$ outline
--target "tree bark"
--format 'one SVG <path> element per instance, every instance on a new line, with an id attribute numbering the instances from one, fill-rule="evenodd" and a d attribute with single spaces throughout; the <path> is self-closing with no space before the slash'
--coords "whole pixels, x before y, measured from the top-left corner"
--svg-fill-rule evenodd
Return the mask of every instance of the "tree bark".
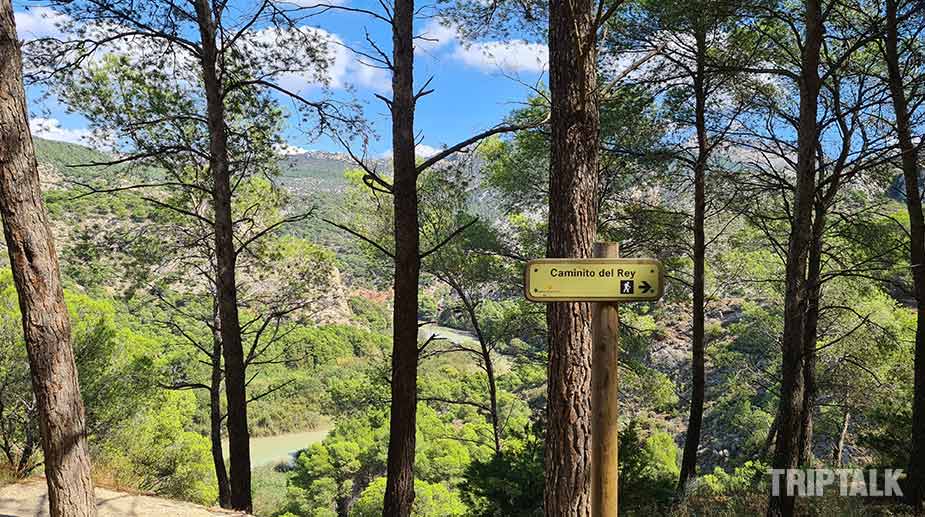
<path id="1" fill-rule="evenodd" d="M 413 34 L 414 0 L 395 0 L 392 21 L 393 41 L 391 114 L 392 118 L 394 238 L 395 242 L 394 271 L 394 295 L 390 430 L 387 466 L 387 480 L 382 517 L 406 517 L 410 515 L 414 496 L 414 461 L 416 441 L 417 377 L 418 361 L 417 320 L 420 265 L 417 177 L 415 154 L 414 121 L 415 101 L 413 90 L 414 67 Z"/>
<path id="2" fill-rule="evenodd" d="M 840 434 L 839 433 L 839 438 L 833 451 L 833 459 L 835 467 L 841 467 L 843 464 L 843 453 L 848 431 L 850 419 L 850 411 L 846 408 L 843 416 Z"/>
<path id="3" fill-rule="evenodd" d="M 776 440 L 779 422 L 779 410 L 775 415 L 770 426 L 758 458 L 762 460 L 766 459 L 770 452 Z"/>
<path id="4" fill-rule="evenodd" d="M 910 220 L 910 264 L 913 278 L 914 294 L 917 306 L 917 319 L 914 361 L 914 389 L 909 467 L 909 485 L 906 496 L 909 503 L 921 511 L 925 497 L 925 218 L 923 214 L 921 194 L 919 188 L 918 153 L 914 140 L 910 123 L 910 115 L 899 58 L 899 28 L 897 24 L 897 0 L 886 0 L 886 13 L 885 50 L 890 91 L 896 120 L 896 129 L 901 155 L 901 163 L 905 184 L 906 204 Z"/>
<path id="5" fill-rule="evenodd" d="M 489 391 L 490 416 L 493 434 L 495 454 L 500 456 L 501 450 L 500 421 L 498 412 L 497 395 L 497 387 L 493 361 L 491 357 L 491 350 L 480 325 L 475 305 L 458 282 L 453 281 L 453 287 L 462 300 L 468 314 L 480 346 L 480 355 L 486 375 Z"/>
<path id="6" fill-rule="evenodd" d="M 32 425 L 27 422 L 24 427 L 25 442 L 20 453 L 19 461 L 16 467 L 16 476 L 19 478 L 24 478 L 31 474 L 34 469 L 38 467 L 39 463 L 33 463 L 31 460 L 35 450 L 36 443 Z"/>
<path id="7" fill-rule="evenodd" d="M 821 84 L 819 72 L 821 44 L 824 36 L 822 12 L 819 0 L 804 0 L 805 33 L 802 49 L 799 85 L 800 103 L 798 122 L 798 143 L 796 181 L 785 277 L 784 329 L 782 339 L 782 375 L 778 433 L 773 463 L 775 469 L 794 469 L 799 463 L 799 444 L 803 407 L 803 358 L 804 316 L 807 302 L 806 271 L 811 238 L 813 202 L 815 191 L 815 153 L 818 137 L 817 109 Z M 791 517 L 794 513 L 795 496 L 783 490 L 779 495 L 771 494 L 767 515 Z"/>
<path id="8" fill-rule="evenodd" d="M 217 303 L 214 303 L 213 314 L 213 347 L 211 361 L 211 379 L 209 392 L 210 398 L 210 434 L 212 458 L 216 476 L 219 498 L 219 503 L 222 508 L 231 508 L 231 497 L 229 480 L 223 453 L 222 440 L 222 421 L 221 392 L 223 380 L 222 357 L 221 323 Z"/>
<path id="9" fill-rule="evenodd" d="M 595 6 L 590 0 L 551 0 L 549 11 L 549 35 L 551 114 L 551 144 L 547 257 L 590 258 L 596 234 L 599 130 L 599 117 L 596 92 L 597 82 L 597 62 Z M 589 516 L 591 509 L 590 491 L 591 471 L 590 457 L 591 443 L 591 320 L 590 303 L 550 303 L 547 308 L 548 340 L 548 382 L 544 509 L 547 516 Z"/>
<path id="10" fill-rule="evenodd" d="M 809 466 L 813 461 L 813 423 L 818 389 L 816 381 L 816 368 L 817 358 L 816 345 L 817 339 L 821 290 L 821 272 L 823 237 L 826 221 L 826 207 L 817 204 L 812 227 L 812 241 L 808 262 L 807 285 L 807 302 L 805 316 L 803 343 L 804 366 L 803 371 L 803 406 L 799 439 L 799 464 Z"/>
<path id="11" fill-rule="evenodd" d="M 500 455 L 501 451 L 500 418 L 499 420 L 497 397 L 497 388 L 493 362 L 490 356 L 490 352 L 484 344 L 482 346 L 483 359 L 489 390 L 490 415 L 494 441 L 495 454 Z"/>
<path id="12" fill-rule="evenodd" d="M 18 295 L 34 393 L 37 401 L 40 433 L 44 452 L 50 511 L 53 517 L 84 517 L 97 515 L 86 434 L 85 412 L 80 391 L 67 308 L 64 301 L 57 255 L 43 200 L 28 119 L 22 72 L 22 58 L 10 0 L 0 0 L 0 213 L 13 276 Z"/>
<path id="13" fill-rule="evenodd" d="M 232 215 L 232 198 L 225 114 L 216 35 L 216 23 L 213 17 L 211 3 L 207 0 L 197 0 L 196 9 L 202 46 L 201 63 L 205 93 L 210 144 L 209 164 L 213 182 L 212 189 L 216 262 L 218 269 L 216 279 L 221 327 L 222 348 L 225 367 L 225 379 L 227 406 L 227 423 L 229 442 L 231 507 L 248 513 L 252 512 L 251 473 L 246 390 L 245 366 L 238 310 L 236 275 L 236 253 Z"/>
<path id="14" fill-rule="evenodd" d="M 692 347 L 692 377 L 690 411 L 677 491 L 682 495 L 688 482 L 696 476 L 697 458 L 701 434 L 705 394 L 705 265 L 706 244 L 704 227 L 706 206 L 705 179 L 706 167 L 709 156 L 709 147 L 706 123 L 706 98 L 707 94 L 705 81 L 706 37 L 704 32 L 698 30 L 696 35 L 697 53 L 696 71 L 693 78 L 693 84 L 695 100 L 695 122 L 698 146 L 698 155 L 693 169 L 695 190 L 694 199 L 693 236 L 694 235 L 692 300 L 693 304 Z"/>

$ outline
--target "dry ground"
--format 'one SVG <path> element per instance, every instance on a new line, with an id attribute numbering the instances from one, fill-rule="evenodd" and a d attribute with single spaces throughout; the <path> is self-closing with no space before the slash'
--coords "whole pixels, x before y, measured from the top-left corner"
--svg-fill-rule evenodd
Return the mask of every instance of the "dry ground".
<path id="1" fill-rule="evenodd" d="M 148 496 L 123 493 L 97 487 L 96 492 L 98 504 L 99 517 L 228 517 L 236 514 L 218 509 L 211 509 L 189 503 L 174 501 Z M 49 516 L 46 484 L 44 479 L 39 478 L 5 486 L 0 489 L 0 517 L 45 517 Z"/>

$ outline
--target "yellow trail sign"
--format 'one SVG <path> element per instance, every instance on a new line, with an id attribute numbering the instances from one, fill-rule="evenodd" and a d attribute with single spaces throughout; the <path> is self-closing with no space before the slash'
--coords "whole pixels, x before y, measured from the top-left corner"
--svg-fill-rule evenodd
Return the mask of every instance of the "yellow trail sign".
<path id="1" fill-rule="evenodd" d="M 573 301 L 608 302 L 654 301 L 660 298 L 664 291 L 664 274 L 662 265 L 658 260 L 645 258 L 607 258 L 565 259 L 537 259 L 528 262 L 525 271 L 525 295 L 528 300 L 538 302 Z"/>

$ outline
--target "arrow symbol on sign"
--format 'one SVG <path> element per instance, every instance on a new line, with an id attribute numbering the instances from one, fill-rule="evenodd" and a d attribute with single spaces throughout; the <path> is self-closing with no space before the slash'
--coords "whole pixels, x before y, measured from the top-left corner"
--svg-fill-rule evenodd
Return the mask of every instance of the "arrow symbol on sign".
<path id="1" fill-rule="evenodd" d="M 652 286 L 646 281 L 642 281 L 640 285 L 641 292 L 643 293 L 647 293 L 651 291 L 652 290 Z"/>

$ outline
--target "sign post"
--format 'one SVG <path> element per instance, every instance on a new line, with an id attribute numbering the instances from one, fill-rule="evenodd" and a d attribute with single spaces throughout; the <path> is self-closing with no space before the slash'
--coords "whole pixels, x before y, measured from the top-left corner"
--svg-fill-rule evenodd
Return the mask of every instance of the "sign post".
<path id="1" fill-rule="evenodd" d="M 595 243 L 593 259 L 554 258 L 529 261 L 526 266 L 524 290 L 527 299 L 536 302 L 592 302 L 592 401 L 592 444 L 591 459 L 592 481 L 592 517 L 616 517 L 618 512 L 618 377 L 619 323 L 618 302 L 656 301 L 664 293 L 664 275 L 661 263 L 654 259 L 620 259 L 618 243 Z"/>
<path id="2" fill-rule="evenodd" d="M 619 322 L 618 304 L 614 302 L 594 302 L 592 306 L 592 370 L 591 374 L 592 390 L 592 454 L 591 458 L 592 480 L 592 515 L 596 517 L 617 517 L 618 501 L 618 378 Z M 595 243 L 593 255 L 597 258 L 617 258 L 619 253 L 618 243 Z"/>

